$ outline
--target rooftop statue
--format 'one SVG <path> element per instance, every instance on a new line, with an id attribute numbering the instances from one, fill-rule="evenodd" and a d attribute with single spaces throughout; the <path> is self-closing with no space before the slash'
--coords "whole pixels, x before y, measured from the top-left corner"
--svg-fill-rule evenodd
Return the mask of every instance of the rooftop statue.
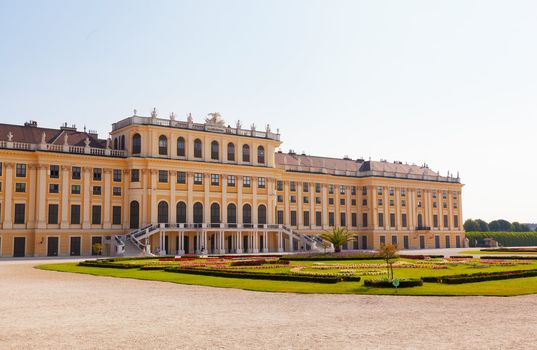
<path id="1" fill-rule="evenodd" d="M 41 136 L 41 144 L 45 144 L 46 142 L 46 135 L 44 131 Z"/>
<path id="2" fill-rule="evenodd" d="M 155 107 L 151 113 L 151 117 L 153 118 L 157 118 L 157 112 Z"/>
<path id="3" fill-rule="evenodd" d="M 13 135 L 11 131 L 9 131 L 7 135 L 7 141 L 11 142 L 13 138 Z"/>
<path id="4" fill-rule="evenodd" d="M 211 125 L 215 126 L 224 127 L 225 126 L 225 122 L 222 118 L 220 114 L 217 112 L 213 112 L 215 113 L 209 113 L 207 118 L 205 119 L 205 123 Z"/>
<path id="5" fill-rule="evenodd" d="M 68 146 L 68 135 L 66 132 L 64 135 L 64 145 L 67 146 Z"/>
<path id="6" fill-rule="evenodd" d="M 190 124 L 194 123 L 193 122 L 193 118 L 191 113 L 189 113 L 187 118 L 187 122 Z"/>
<path id="7" fill-rule="evenodd" d="M 236 129 L 238 130 L 242 128 L 242 125 L 240 120 L 237 120 L 236 125 Z"/>

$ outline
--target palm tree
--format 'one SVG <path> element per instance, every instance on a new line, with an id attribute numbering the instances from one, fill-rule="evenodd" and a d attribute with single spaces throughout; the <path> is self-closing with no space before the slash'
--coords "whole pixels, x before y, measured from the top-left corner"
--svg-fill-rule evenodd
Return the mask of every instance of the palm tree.
<path id="1" fill-rule="evenodd" d="M 346 228 L 334 227 L 331 232 L 325 232 L 320 235 L 322 239 L 333 244 L 336 253 L 341 252 L 341 246 L 353 239 L 353 234 L 349 232 Z"/>

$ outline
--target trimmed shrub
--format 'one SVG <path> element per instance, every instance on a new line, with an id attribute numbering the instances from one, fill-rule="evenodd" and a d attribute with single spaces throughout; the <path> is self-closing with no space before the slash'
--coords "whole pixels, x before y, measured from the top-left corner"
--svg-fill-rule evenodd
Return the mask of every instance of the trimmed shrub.
<path id="1" fill-rule="evenodd" d="M 477 246 L 484 246 L 484 241 L 483 243 L 484 238 L 492 238 L 497 241 L 501 245 L 506 247 L 513 246 L 537 246 L 537 232 L 466 232 L 466 237 L 469 239 L 470 247 L 476 247 L 476 240 L 477 242 Z"/>
<path id="2" fill-rule="evenodd" d="M 78 266 L 92 267 L 105 268 L 130 269 L 139 268 L 143 266 L 143 264 L 127 264 L 108 262 L 104 261 L 100 262 L 98 260 L 96 261 L 86 261 L 80 262 L 79 261 Z"/>
<path id="3" fill-rule="evenodd" d="M 343 260 L 361 260 L 382 259 L 381 255 L 374 253 L 334 253 L 328 254 L 320 253 L 318 254 L 298 254 L 282 256 L 280 259 L 280 261 L 288 260 L 286 261 L 320 261 Z"/>
<path id="4" fill-rule="evenodd" d="M 248 272 L 236 270 L 225 270 L 221 269 L 217 270 L 213 269 L 193 268 L 174 267 L 164 268 L 164 271 L 177 273 L 181 273 L 219 277 L 255 279 L 289 281 L 305 282 L 328 283 L 336 283 L 342 280 L 337 276 L 308 276 L 292 274 L 277 274 L 258 272 Z"/>
<path id="5" fill-rule="evenodd" d="M 364 286 L 370 287 L 385 288 L 395 288 L 393 285 L 392 280 L 388 279 L 374 279 L 372 280 L 364 280 Z M 420 286 L 424 285 L 422 279 L 399 279 L 399 284 L 398 288 L 403 288 Z"/>
<path id="6" fill-rule="evenodd" d="M 404 254 L 400 254 L 399 257 L 402 258 L 412 259 L 419 260 L 429 259 L 436 258 L 444 258 L 444 255 L 416 255 Z"/>
<path id="7" fill-rule="evenodd" d="M 499 260 L 537 260 L 537 256 L 509 256 L 496 255 L 492 256 L 481 256 L 480 259 L 486 260 L 490 260 L 494 259 Z"/>
<path id="8" fill-rule="evenodd" d="M 471 259 L 474 257 L 470 255 L 457 255 L 455 256 L 450 256 L 451 259 Z"/>
<path id="9" fill-rule="evenodd" d="M 485 272 L 471 274 L 451 275 L 447 276 L 425 277 L 420 278 L 425 282 L 437 283 L 452 284 L 458 284 L 479 282 L 488 281 L 518 278 L 533 277 L 537 276 L 537 270 L 517 270 L 515 271 Z"/>

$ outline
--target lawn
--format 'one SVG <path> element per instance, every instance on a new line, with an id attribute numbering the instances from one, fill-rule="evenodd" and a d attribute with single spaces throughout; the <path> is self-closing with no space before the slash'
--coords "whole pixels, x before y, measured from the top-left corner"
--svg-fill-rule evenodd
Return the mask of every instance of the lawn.
<path id="1" fill-rule="evenodd" d="M 225 288 L 233 288 L 256 291 L 273 292 L 350 294 L 434 295 L 465 295 L 508 296 L 537 293 L 537 277 L 531 277 L 461 284 L 424 283 L 423 286 L 397 289 L 365 287 L 362 280 L 386 277 L 382 260 L 345 260 L 320 262 L 310 261 L 292 261 L 288 267 L 275 266 L 259 269 L 255 267 L 243 267 L 241 271 L 280 273 L 289 273 L 292 269 L 301 273 L 311 273 L 336 274 L 347 271 L 362 277 L 361 282 L 340 282 L 331 284 L 308 282 L 281 281 L 209 276 L 169 272 L 161 270 L 147 270 L 91 267 L 79 266 L 75 263 L 48 264 L 36 266 L 38 269 L 66 272 L 135 279 L 167 282 L 191 285 L 198 285 Z M 413 265 L 412 268 L 398 267 L 394 269 L 396 278 L 413 278 L 502 271 L 537 269 L 537 263 L 533 261 L 523 262 L 513 262 L 517 265 L 486 264 L 477 260 L 470 260 L 463 263 L 454 262 L 447 259 L 432 259 L 428 261 L 405 259 L 400 259 L 398 265 Z M 128 263 L 158 264 L 170 266 L 183 264 L 183 262 L 165 262 L 156 260 L 132 260 Z M 194 260 L 186 263 L 201 263 L 206 260 Z M 366 273 L 375 271 L 373 276 Z M 442 264 L 448 268 L 441 268 Z"/>

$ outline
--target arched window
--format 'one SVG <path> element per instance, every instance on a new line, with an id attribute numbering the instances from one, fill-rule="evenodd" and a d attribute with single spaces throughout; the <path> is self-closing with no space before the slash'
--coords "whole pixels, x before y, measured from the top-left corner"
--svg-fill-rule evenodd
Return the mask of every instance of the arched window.
<path id="1" fill-rule="evenodd" d="M 234 144 L 230 142 L 227 146 L 227 160 L 230 161 L 235 161 L 235 148 Z"/>
<path id="2" fill-rule="evenodd" d="M 176 223 L 186 223 L 186 204 L 183 202 L 178 202 L 176 206 Z"/>
<path id="3" fill-rule="evenodd" d="M 136 201 L 132 201 L 130 204 L 130 228 L 133 229 L 138 229 L 139 227 L 139 203 Z"/>
<path id="4" fill-rule="evenodd" d="M 118 139 L 116 138 L 114 138 L 114 142 L 113 147 L 114 149 L 118 149 Z"/>
<path id="5" fill-rule="evenodd" d="M 164 201 L 162 201 L 158 203 L 158 223 L 168 223 L 168 203 Z"/>
<path id="6" fill-rule="evenodd" d="M 423 219 L 422 214 L 418 214 L 418 226 L 419 228 L 423 227 Z"/>
<path id="7" fill-rule="evenodd" d="M 218 160 L 219 158 L 219 145 L 217 141 L 213 141 L 211 144 L 211 159 L 214 160 Z"/>
<path id="8" fill-rule="evenodd" d="M 185 156 L 186 152 L 185 143 L 185 139 L 182 137 L 178 137 L 177 140 L 177 156 Z"/>
<path id="9" fill-rule="evenodd" d="M 123 134 L 120 138 L 120 149 L 123 150 L 125 149 L 125 137 Z"/>
<path id="10" fill-rule="evenodd" d="M 200 224 L 203 223 L 203 205 L 199 202 L 198 202 L 194 204 L 193 209 L 193 215 L 194 223 Z"/>
<path id="11" fill-rule="evenodd" d="M 202 158 L 202 143 L 200 139 L 196 139 L 194 142 L 194 157 L 198 158 Z"/>
<path id="12" fill-rule="evenodd" d="M 236 224 L 236 208 L 235 204 L 231 203 L 229 203 L 227 209 L 227 223 L 232 224 Z"/>
<path id="13" fill-rule="evenodd" d="M 242 161 L 245 162 L 250 162 L 250 149 L 249 145 L 244 144 L 242 148 Z"/>
<path id="14" fill-rule="evenodd" d="M 133 135 L 132 140 L 132 153 L 135 154 L 140 154 L 141 152 L 141 138 L 140 134 L 137 133 Z"/>
<path id="15" fill-rule="evenodd" d="M 257 162 L 260 164 L 264 164 L 265 162 L 265 151 L 263 146 L 259 146 L 257 150 Z"/>
<path id="16" fill-rule="evenodd" d="M 243 207 L 243 223 L 246 224 L 250 224 L 252 223 L 251 212 L 251 207 L 249 204 L 245 204 Z"/>
<path id="17" fill-rule="evenodd" d="M 167 141 L 167 137 L 163 135 L 162 134 L 159 138 L 159 155 L 167 155 L 168 153 Z"/>
<path id="18" fill-rule="evenodd" d="M 262 204 L 258 206 L 258 224 L 266 224 L 266 206 Z"/>
<path id="19" fill-rule="evenodd" d="M 216 224 L 220 223 L 220 207 L 218 203 L 213 203 L 210 208 L 211 218 L 211 222 L 212 224 Z"/>

